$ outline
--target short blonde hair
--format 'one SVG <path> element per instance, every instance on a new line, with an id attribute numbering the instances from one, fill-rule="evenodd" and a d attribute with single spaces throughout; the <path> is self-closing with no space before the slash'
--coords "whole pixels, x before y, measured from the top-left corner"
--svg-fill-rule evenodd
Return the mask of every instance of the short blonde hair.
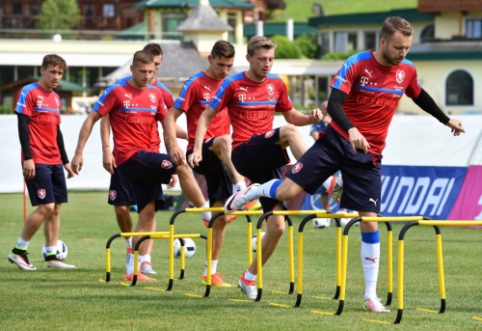
<path id="1" fill-rule="evenodd" d="M 381 31 L 380 37 L 386 39 L 384 40 L 388 40 L 395 34 L 396 30 L 406 37 L 412 36 L 413 32 L 413 28 L 410 23 L 406 20 L 402 18 L 397 16 L 387 17 L 384 22 Z"/>
<path id="2" fill-rule="evenodd" d="M 268 50 L 272 49 L 276 49 L 276 43 L 264 36 L 256 36 L 251 38 L 248 44 L 247 49 L 247 53 L 251 56 L 253 56 L 256 50 L 260 48 L 263 48 Z"/>

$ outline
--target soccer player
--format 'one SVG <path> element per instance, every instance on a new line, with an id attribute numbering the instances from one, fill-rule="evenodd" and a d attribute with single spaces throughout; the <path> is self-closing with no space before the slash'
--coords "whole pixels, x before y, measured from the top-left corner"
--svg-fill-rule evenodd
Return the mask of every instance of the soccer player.
<path id="1" fill-rule="evenodd" d="M 155 231 L 155 212 L 161 208 L 164 202 L 164 198 L 161 184 L 169 184 L 173 186 L 177 180 L 178 174 L 181 187 L 185 195 L 195 206 L 200 207 L 207 205 L 200 189 L 195 180 L 191 170 L 187 165 L 177 166 L 173 163 L 169 155 L 159 153 L 159 146 L 154 143 L 158 138 L 152 134 L 152 127 L 156 121 L 160 121 L 162 125 L 166 114 L 164 103 L 161 92 L 155 87 L 148 84 L 155 72 L 154 58 L 152 54 L 144 50 L 135 52 L 131 68 L 132 78 L 125 82 L 116 83 L 108 88 L 101 97 L 98 104 L 85 120 L 81 129 L 75 155 L 72 161 L 72 169 L 77 175 L 83 166 L 83 150 L 92 130 L 94 124 L 103 116 L 109 114 L 114 141 L 114 155 L 117 168 L 124 177 L 131 181 L 131 185 L 135 201 L 138 207 L 139 217 L 135 232 L 148 232 Z M 129 260 L 124 280 L 132 280 L 134 267 L 133 254 L 129 254 Z M 141 273 L 137 276 L 139 281 L 152 281 L 156 280 Z M 147 245 L 143 244 L 138 251 L 140 255 L 146 255 Z M 134 236 L 132 244 L 135 248 L 138 238 Z"/>
<path id="2" fill-rule="evenodd" d="M 308 149 L 295 126 L 302 126 L 311 124 L 321 119 L 321 113 L 319 109 L 312 110 L 309 115 L 305 115 L 296 110 L 289 99 L 286 87 L 280 78 L 269 73 L 273 64 L 276 44 L 267 38 L 258 36 L 249 41 L 247 49 L 247 59 L 249 63 L 249 70 L 228 78 L 221 84 L 214 98 L 199 119 L 194 150 L 189 160 L 191 166 L 198 166 L 203 158 L 202 145 L 210 120 L 226 108 L 233 128 L 232 161 L 237 171 L 254 182 L 263 182 L 274 178 L 283 179 L 280 167 L 290 162 L 286 149 L 289 146 L 296 159 Z M 263 265 L 267 261 L 274 251 L 285 229 L 284 216 L 270 216 L 267 221 L 267 230 L 262 242 L 263 258 Z M 240 278 L 238 282 L 239 287 L 244 291 L 249 299 L 255 299 L 257 295 L 257 289 L 255 283 L 257 272 L 257 262 L 256 257 L 253 262 Z M 261 198 L 260 202 L 264 211 L 284 209 L 282 203 L 274 199 L 266 198 Z M 281 112 L 289 124 L 273 129 L 274 111 Z"/>
<path id="3" fill-rule="evenodd" d="M 18 128 L 22 154 L 22 168 L 32 206 L 39 206 L 26 219 L 21 233 L 16 245 L 8 256 L 8 260 L 24 270 L 37 270 L 30 262 L 27 255 L 27 249 L 32 238 L 43 222 L 46 248 L 45 267 L 67 269 L 76 267 L 59 260 L 57 256 L 57 244 L 60 228 L 60 218 L 61 204 L 68 202 L 66 183 L 63 168 L 67 171 L 67 179 L 74 176 L 69 160 L 64 147 L 63 137 L 60 128 L 60 98 L 54 90 L 59 84 L 66 66 L 65 60 L 57 55 L 52 54 L 44 56 L 40 70 L 41 76 L 39 81 L 23 87 L 18 98 L 15 110 L 18 120 Z"/>
<path id="4" fill-rule="evenodd" d="M 308 192 L 314 192 L 321 183 L 337 170 L 341 170 L 345 186 L 341 200 L 341 207 L 359 211 L 360 216 L 376 217 L 380 210 L 381 188 L 381 159 L 389 126 L 400 99 L 404 93 L 409 97 L 422 109 L 450 128 L 455 137 L 465 132 L 461 122 L 446 116 L 422 87 L 418 84 L 416 70 L 412 62 L 405 59 L 411 46 L 413 29 L 409 22 L 400 17 L 388 17 L 384 22 L 381 31 L 379 48 L 374 51 L 365 51 L 349 57 L 331 82 L 332 91 L 328 103 L 328 112 L 334 120 L 324 133 L 306 153 L 302 156 L 284 181 L 274 180 L 261 185 L 255 185 L 246 189 L 228 200 L 229 210 L 237 209 L 251 199 L 265 196 L 284 201 L 293 198 L 304 189 Z M 365 280 L 365 309 L 375 312 L 390 312 L 380 302 L 376 293 L 380 254 L 380 243 L 377 222 L 364 223 L 360 223 L 362 243 L 361 248 L 361 258 Z"/>
<path id="5" fill-rule="evenodd" d="M 124 178 L 117 169 L 114 159 L 111 157 L 112 153 L 110 146 L 110 123 L 108 115 L 101 119 L 100 123 L 103 157 L 103 167 L 112 175 L 109 189 L 108 200 L 109 205 L 113 205 L 119 227 L 122 232 L 132 232 L 132 220 L 130 214 L 130 206 L 135 205 L 133 193 L 130 185 L 130 181 Z M 149 43 L 143 49 L 152 54 L 154 58 L 155 72 L 149 83 L 158 88 L 162 95 L 166 109 L 169 109 L 174 103 L 171 91 L 163 84 L 157 80 L 156 75 L 161 65 L 163 57 L 162 49 L 158 43 Z M 139 256 L 140 266 L 140 271 L 146 274 L 156 274 L 151 265 L 151 256 L 154 240 L 147 240 L 148 247 L 146 255 Z M 160 141 L 157 122 L 152 125 L 152 136 L 158 139 L 153 140 L 153 148 L 160 146 Z M 125 238 L 127 251 L 128 255 L 132 253 L 132 237 Z M 121 79 L 119 82 L 127 81 L 133 77 L 129 76 Z M 156 229 L 156 224 L 153 224 L 153 228 Z"/>
<path id="6" fill-rule="evenodd" d="M 187 148 L 186 157 L 190 156 L 196 147 L 202 151 L 203 161 L 193 169 L 196 173 L 204 175 L 207 183 L 208 199 L 212 208 L 223 206 L 226 201 L 233 193 L 232 183 L 234 183 L 236 191 L 244 189 L 246 185 L 243 177 L 237 173 L 231 161 L 231 148 L 230 123 L 226 108 L 217 114 L 210 123 L 205 137 L 199 146 L 194 146 L 195 137 L 199 118 L 214 96 L 218 88 L 229 73 L 234 61 L 235 49 L 228 41 L 216 41 L 208 58 L 209 66 L 206 70 L 189 78 L 184 85 L 179 96 L 176 100 L 174 106 L 169 111 L 165 121 L 167 135 L 170 145 L 170 154 L 175 164 L 180 165 L 187 162 L 183 152 L 179 147 L 175 139 L 175 123 L 178 117 L 186 112 L 189 141 Z M 212 286 L 229 286 L 217 271 L 217 267 L 225 232 L 226 224 L 232 220 L 235 216 L 224 216 L 217 219 L 213 225 L 212 273 L 211 282 Z M 206 260 L 203 277 L 203 284 L 207 282 L 207 262 Z M 206 227 L 209 220 L 205 220 Z"/>

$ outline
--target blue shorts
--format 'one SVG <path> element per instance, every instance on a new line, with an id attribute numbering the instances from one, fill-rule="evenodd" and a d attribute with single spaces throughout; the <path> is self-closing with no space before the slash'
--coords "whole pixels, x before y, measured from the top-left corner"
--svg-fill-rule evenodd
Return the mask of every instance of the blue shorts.
<path id="1" fill-rule="evenodd" d="M 55 203 L 59 204 L 68 202 L 65 176 L 63 166 L 62 164 L 58 165 L 35 164 L 35 177 L 30 180 L 26 180 L 26 184 L 32 206 L 43 204 Z"/>
<path id="2" fill-rule="evenodd" d="M 237 171 L 242 175 L 246 177 L 253 183 L 263 183 L 273 179 L 282 179 L 284 178 L 280 168 L 290 162 L 286 149 L 282 149 L 281 145 L 277 144 L 280 140 L 280 129 L 278 128 L 261 135 L 253 135 L 249 141 L 243 143 L 234 149 L 232 153 L 232 161 Z M 271 211 L 279 201 L 267 198 L 259 198 L 264 212 Z"/>
<path id="3" fill-rule="evenodd" d="M 108 199 L 108 204 L 118 206 L 125 206 L 136 205 L 133 192 L 130 180 L 124 177 L 117 168 L 114 168 L 114 173 L 111 177 Z"/>
<path id="4" fill-rule="evenodd" d="M 161 210 L 165 201 L 161 184 L 168 184 L 177 167 L 169 155 L 152 152 L 143 151 L 139 151 L 117 168 L 124 177 L 130 180 L 135 202 L 138 207 L 138 212 L 142 211 L 143 208 L 153 200 L 156 200 L 155 210 Z"/>
<path id="5" fill-rule="evenodd" d="M 358 211 L 364 211 L 380 213 L 381 183 L 381 162 L 382 156 L 369 153 L 366 154 L 362 151 L 353 152 L 351 145 L 348 141 L 332 128 L 328 127 L 324 132 L 320 134 L 320 138 L 314 144 L 298 161 L 286 176 L 302 187 L 310 194 L 314 194 L 320 185 L 330 176 L 338 170 L 341 170 L 343 181 L 343 194 L 341 200 L 340 207 Z"/>
<path id="6" fill-rule="evenodd" d="M 199 165 L 199 166 L 192 168 L 198 174 L 204 175 L 206 181 L 209 201 L 211 206 L 217 201 L 225 203 L 229 197 L 233 194 L 233 185 L 231 180 L 224 169 L 221 161 L 217 156 L 210 148 L 216 138 L 212 138 L 203 143 L 202 152 L 203 159 Z M 191 149 L 186 152 L 186 160 L 193 150 Z"/>

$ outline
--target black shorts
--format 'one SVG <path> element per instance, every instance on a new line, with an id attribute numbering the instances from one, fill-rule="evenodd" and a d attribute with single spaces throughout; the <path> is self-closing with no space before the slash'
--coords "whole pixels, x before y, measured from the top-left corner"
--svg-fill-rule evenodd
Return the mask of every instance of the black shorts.
<path id="1" fill-rule="evenodd" d="M 26 184 L 32 206 L 35 206 L 41 204 L 58 203 L 65 203 L 68 201 L 67 196 L 67 192 L 65 176 L 63 166 L 62 164 L 57 165 L 35 164 L 35 177 L 30 180 L 26 180 Z"/>
<path id="2" fill-rule="evenodd" d="M 118 167 L 119 170 L 123 176 L 130 180 L 134 196 L 135 201 L 138 207 L 138 212 L 142 211 L 143 208 L 153 200 L 156 200 L 155 211 L 162 209 L 164 202 L 164 196 L 161 184 L 168 184 L 177 167 L 169 155 L 152 152 L 139 151 Z"/>
<path id="3" fill-rule="evenodd" d="M 128 206 L 136 204 L 132 188 L 131 181 L 123 176 L 117 168 L 114 168 L 114 173 L 111 177 L 108 200 L 108 204 L 118 206 Z"/>
<path id="4" fill-rule="evenodd" d="M 214 152 L 210 149 L 216 137 L 213 138 L 207 140 L 203 143 L 202 152 L 203 159 L 199 165 L 199 166 L 192 168 L 197 174 L 204 175 L 206 181 L 209 201 L 211 207 L 217 200 L 224 204 L 233 193 L 233 183 L 225 171 L 221 161 Z M 193 150 L 191 149 L 186 152 L 186 160 Z"/>
<path id="5" fill-rule="evenodd" d="M 253 135 L 248 141 L 243 143 L 235 148 L 232 153 L 232 161 L 237 171 L 242 175 L 246 177 L 253 183 L 263 183 L 273 179 L 283 179 L 283 175 L 280 168 L 290 162 L 286 149 L 283 149 L 278 143 L 280 140 L 280 129 L 278 128 L 260 135 Z M 271 211 L 279 201 L 263 197 L 259 199 L 264 212 Z"/>

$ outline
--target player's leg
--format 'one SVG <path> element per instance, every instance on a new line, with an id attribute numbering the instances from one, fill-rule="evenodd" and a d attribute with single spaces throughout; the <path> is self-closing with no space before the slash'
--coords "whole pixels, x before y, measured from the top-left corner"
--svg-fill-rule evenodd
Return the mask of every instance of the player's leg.
<path id="1" fill-rule="evenodd" d="M 292 153 L 297 160 L 307 151 L 308 147 L 305 143 L 298 130 L 295 126 L 291 124 L 287 124 L 280 127 L 280 139 L 278 143 L 284 148 L 290 147 Z"/>
<path id="2" fill-rule="evenodd" d="M 235 187 L 236 191 L 240 191 L 246 187 L 244 177 L 239 174 L 236 170 L 232 162 L 231 157 L 232 148 L 231 147 L 232 142 L 230 135 L 222 135 L 224 136 L 215 137 L 212 144 L 210 148 L 216 155 L 221 161 L 223 166 L 224 170 L 231 180 Z"/>

